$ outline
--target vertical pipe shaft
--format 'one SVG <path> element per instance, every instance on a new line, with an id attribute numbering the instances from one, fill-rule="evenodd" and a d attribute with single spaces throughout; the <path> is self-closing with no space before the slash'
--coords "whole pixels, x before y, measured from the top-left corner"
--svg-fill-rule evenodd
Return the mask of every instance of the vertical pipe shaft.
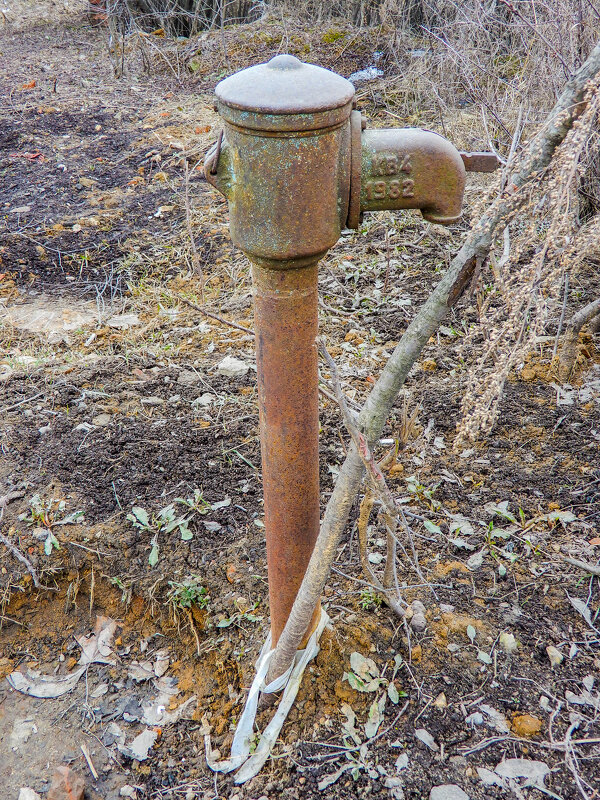
<path id="1" fill-rule="evenodd" d="M 319 531 L 318 384 L 316 336 L 318 327 L 317 263 L 297 269 L 276 270 L 253 264 L 253 286 L 261 447 L 272 642 L 274 647 L 284 627 L 303 577 Z M 306 635 L 311 632 L 320 612 L 318 608 Z"/>

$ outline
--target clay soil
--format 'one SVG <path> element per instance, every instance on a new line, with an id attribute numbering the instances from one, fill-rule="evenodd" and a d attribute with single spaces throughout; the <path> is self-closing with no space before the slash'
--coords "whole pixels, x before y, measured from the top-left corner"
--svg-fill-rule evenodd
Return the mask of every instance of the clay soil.
<path id="1" fill-rule="evenodd" d="M 92 25 L 78 5 L 35 4 L 41 16 L 21 15 L 13 2 L 0 29 L 1 72 L 0 129 L 0 495 L 7 499 L 0 525 L 13 550 L 0 542 L 0 735 L 4 797 L 16 800 L 21 785 L 46 793 L 54 767 L 66 762 L 86 778 L 86 797 L 116 800 L 125 785 L 139 798 L 389 797 L 428 798 L 432 786 L 456 783 L 473 799 L 509 797 L 509 789 L 484 784 L 476 768 L 492 769 L 506 757 L 547 763 L 546 789 L 556 798 L 598 797 L 600 651 L 598 579 L 565 561 L 565 556 L 597 564 L 600 551 L 600 362 L 597 337 L 583 336 L 571 385 L 559 387 L 550 368 L 553 331 L 507 383 L 499 421 L 489 437 L 458 453 L 452 447 L 466 371 L 477 354 L 462 347 L 464 333 L 477 316 L 475 297 L 466 295 L 414 367 L 383 436 L 400 444 L 388 483 L 406 510 L 415 548 L 398 555 L 401 595 L 425 605 L 427 627 L 420 632 L 403 625 L 366 584 L 360 570 L 356 531 L 358 500 L 324 596 L 331 620 L 274 752 L 261 774 L 242 787 L 207 769 L 203 734 L 225 757 L 269 622 L 252 335 L 225 322 L 253 328 L 248 262 L 229 242 L 226 207 L 196 169 L 219 129 L 211 94 L 220 77 L 284 49 L 346 75 L 369 64 L 379 35 L 283 28 L 278 24 L 249 26 L 181 44 L 141 36 L 111 50 L 104 25 Z M 374 214 L 359 231 L 344 236 L 321 265 L 322 331 L 350 399 L 359 406 L 406 326 L 456 250 L 484 187 L 481 179 L 470 180 L 464 222 L 446 232 L 413 215 Z M 180 692 L 172 708 L 195 695 L 192 713 L 162 727 L 146 761 L 117 752 L 106 731 L 116 719 L 130 738 L 143 729 L 131 708 L 141 690 L 128 674 L 132 662 L 166 649 Z M 13 691 L 4 677 L 17 669 L 67 675 L 80 655 L 74 637 L 91 633 L 98 615 L 118 620 L 114 665 L 94 665 L 72 692 L 58 699 L 35 699 Z M 343 703 L 354 710 L 362 741 L 369 707 L 381 693 L 358 693 L 345 678 L 353 651 L 372 659 L 384 677 L 393 674 L 400 702 L 387 701 L 378 736 L 359 752 L 344 727 Z M 322 399 L 321 486 L 325 505 L 347 442 L 335 404 Z M 197 508 L 190 518 L 191 539 L 160 529 L 158 513 L 197 490 Z M 591 267 L 572 284 L 569 312 L 600 294 L 598 273 Z M 361 102 L 373 125 L 391 124 L 380 92 L 363 87 Z M 384 552 L 384 531 L 373 516 L 369 543 L 375 568 Z M 228 355 L 248 364 L 246 374 L 227 378 L 217 366 Z M 470 127 L 457 134 L 464 149 L 484 148 Z M 317 784 L 352 759 L 353 767 L 327 788 Z M 148 511 L 149 526 L 136 527 L 129 516 L 134 506 Z M 516 797 L 542 797 L 539 789 L 515 787 Z M 200 304 L 226 322 L 205 316 L 183 301 Z M 27 326 L 17 312 L 30 307 L 35 321 Z M 514 635 L 514 652 L 507 653 L 501 634 Z M 432 736 L 433 749 L 414 734 L 422 728 Z M 569 596 L 588 606 L 589 620 L 570 602 Z M 398 773 L 395 760 L 406 752 L 409 766 Z M 553 665 L 546 649 L 556 647 L 563 660 Z M 98 777 L 93 776 L 80 747 L 86 746 Z M 258 713 L 259 730 L 269 718 L 269 710 Z M 514 522 L 492 509 L 502 503 Z M 497 711 L 496 727 L 481 705 Z M 565 736 L 585 743 L 565 749 Z M 32 722 L 29 738 L 16 735 Z"/>

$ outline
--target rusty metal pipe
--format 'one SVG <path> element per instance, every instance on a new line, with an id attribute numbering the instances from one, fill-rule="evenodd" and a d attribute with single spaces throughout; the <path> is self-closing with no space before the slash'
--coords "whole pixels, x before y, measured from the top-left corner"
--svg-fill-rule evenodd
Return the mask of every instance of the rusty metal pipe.
<path id="1" fill-rule="evenodd" d="M 275 270 L 254 264 L 252 268 L 262 467 L 272 640 L 275 645 L 285 625 L 303 577 L 319 531 L 318 381 L 316 340 L 318 323 L 317 262 L 299 269 Z M 312 624 L 317 624 L 319 612 L 317 608 Z"/>

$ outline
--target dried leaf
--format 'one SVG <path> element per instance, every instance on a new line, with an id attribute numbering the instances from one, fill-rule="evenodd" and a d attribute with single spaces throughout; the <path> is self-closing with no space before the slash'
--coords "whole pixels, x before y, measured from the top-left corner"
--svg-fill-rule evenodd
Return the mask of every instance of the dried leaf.
<path id="1" fill-rule="evenodd" d="M 148 753 L 158 737 L 158 732 L 148 728 L 134 738 L 129 745 L 121 744 L 117 745 L 120 752 L 129 757 L 141 761 L 148 759 Z"/>
<path id="2" fill-rule="evenodd" d="M 567 594 L 567 598 L 568 598 L 571 604 L 575 609 L 585 620 L 592 629 L 596 630 L 592 622 L 590 609 L 584 601 L 579 598 L 573 597 Z"/>
<path id="3" fill-rule="evenodd" d="M 418 729 L 414 732 L 417 739 L 418 739 L 429 748 L 434 751 L 439 751 L 439 746 L 435 741 L 432 735 L 425 729 Z"/>
<path id="4" fill-rule="evenodd" d="M 383 720 L 383 716 L 381 704 L 381 698 L 378 700 L 374 700 L 370 707 L 367 721 L 365 725 L 365 736 L 369 739 L 376 735 L 379 728 Z M 385 694 L 383 697 L 385 704 Z"/>
<path id="5" fill-rule="evenodd" d="M 361 653 L 354 651 L 350 656 L 350 663 L 352 671 L 358 676 L 364 680 L 368 680 L 370 678 L 379 678 L 379 671 L 376 664 L 372 659 L 364 657 Z"/>
<path id="6" fill-rule="evenodd" d="M 320 792 L 332 785 L 336 783 L 339 778 L 346 772 L 354 767 L 354 763 L 348 763 L 340 767 L 337 771 L 326 776 L 318 782 L 317 787 Z"/>
<path id="7" fill-rule="evenodd" d="M 508 722 L 503 714 L 487 704 L 480 704 L 479 708 L 488 718 L 488 724 L 500 733 L 509 733 L 510 729 Z"/>
<path id="8" fill-rule="evenodd" d="M 522 778 L 526 779 L 523 788 L 530 787 L 539 789 L 545 791 L 544 781 L 546 776 L 550 773 L 550 768 L 543 762 L 517 758 L 504 760 L 496 766 L 495 772 L 502 777 L 510 779 Z"/>

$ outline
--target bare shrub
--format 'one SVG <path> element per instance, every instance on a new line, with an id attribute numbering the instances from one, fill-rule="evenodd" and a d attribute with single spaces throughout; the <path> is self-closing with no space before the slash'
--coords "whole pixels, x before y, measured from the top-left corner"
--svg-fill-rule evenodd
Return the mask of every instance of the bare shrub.
<path id="1" fill-rule="evenodd" d="M 250 22 L 259 18 L 264 11 L 265 3 L 260 0 L 105 0 L 104 5 L 108 17 L 118 24 L 128 33 L 135 29 L 146 31 L 160 29 L 168 36 L 191 36 L 201 31 L 234 23 Z M 96 10 L 100 3 L 96 2 Z"/>
<path id="2" fill-rule="evenodd" d="M 464 341 L 464 347 L 480 352 L 479 359 L 469 373 L 467 389 L 463 397 L 456 447 L 460 447 L 490 430 L 497 418 L 504 384 L 511 371 L 525 360 L 550 319 L 559 317 L 566 277 L 575 275 L 587 259 L 597 259 L 600 236 L 600 216 L 596 215 L 582 224 L 578 189 L 587 170 L 586 162 L 590 138 L 596 138 L 600 112 L 599 86 L 597 81 L 588 89 L 585 108 L 559 148 L 549 168 L 531 185 L 527 204 L 510 221 L 510 239 L 500 262 L 490 261 L 494 282 L 503 302 L 497 303 L 495 294 L 489 294 L 479 310 L 482 323 Z"/>

